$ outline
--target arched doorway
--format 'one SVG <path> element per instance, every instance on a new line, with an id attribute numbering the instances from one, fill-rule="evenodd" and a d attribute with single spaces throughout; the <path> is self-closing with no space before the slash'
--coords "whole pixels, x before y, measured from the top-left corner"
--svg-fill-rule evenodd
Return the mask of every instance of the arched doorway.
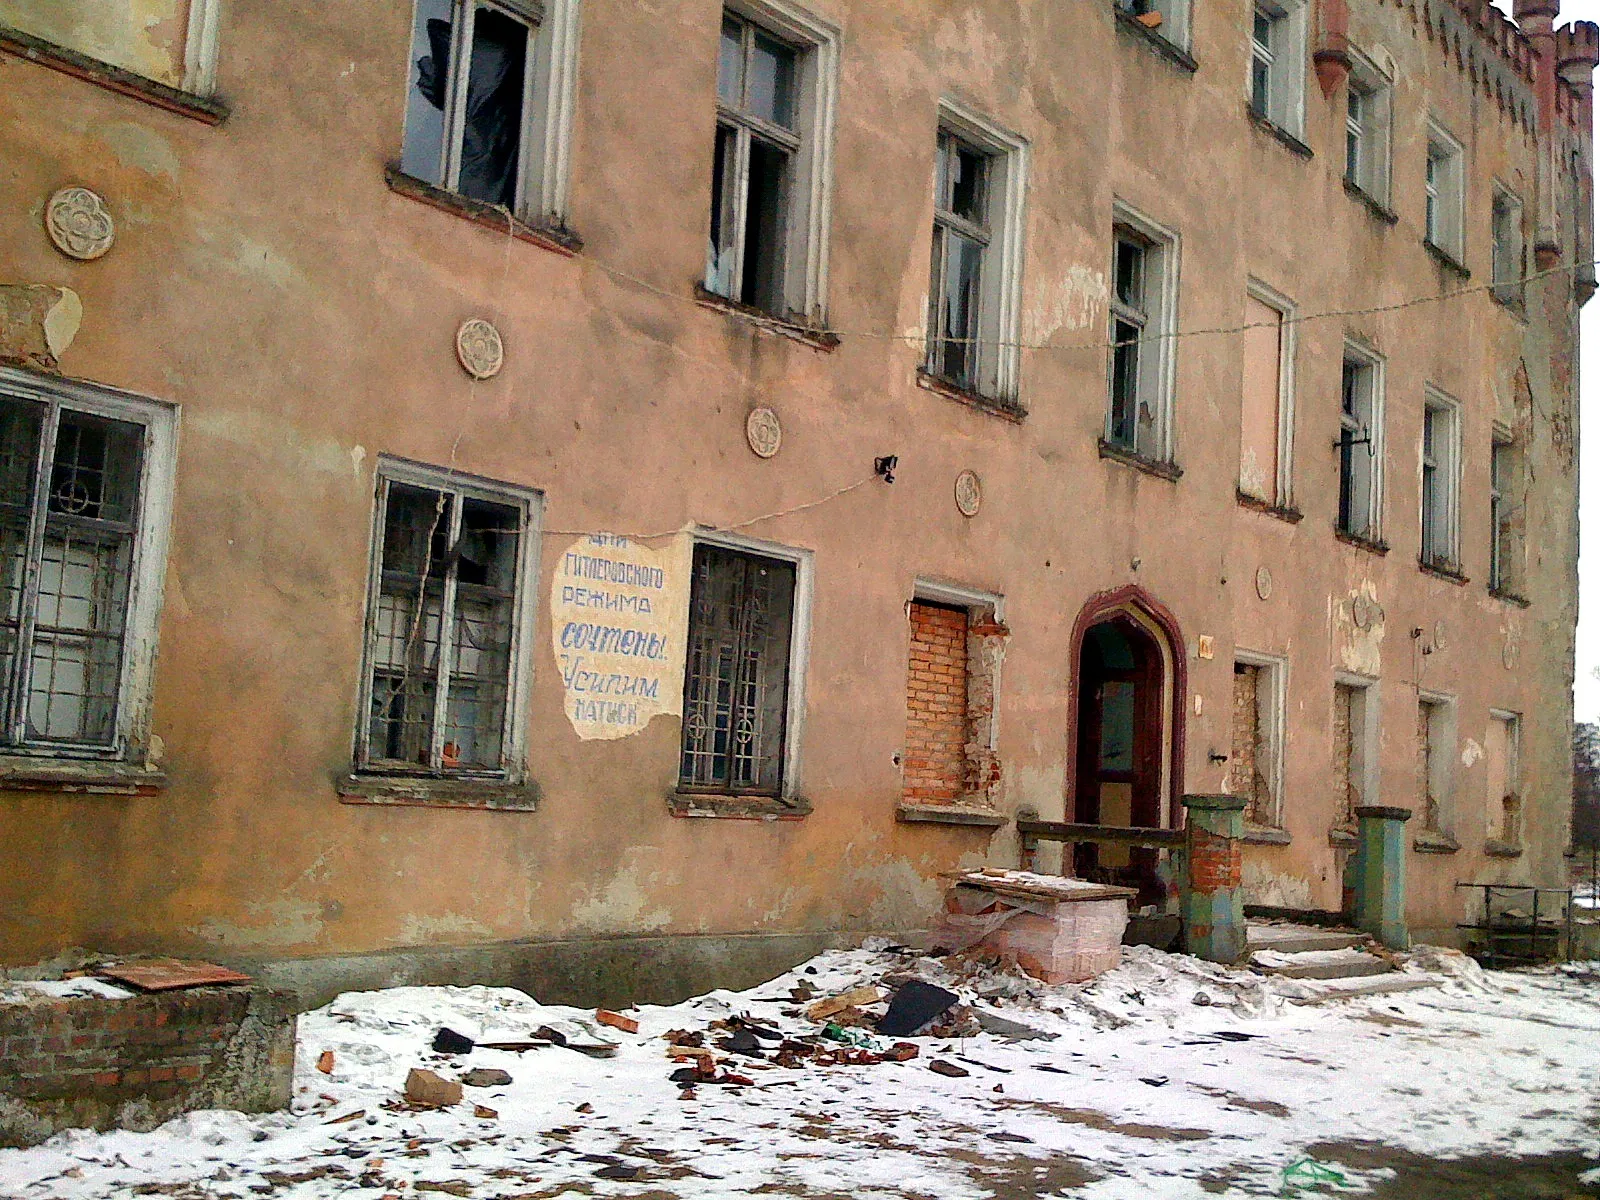
<path id="1" fill-rule="evenodd" d="M 1132 586 L 1093 597 L 1083 608 L 1074 627 L 1069 741 L 1068 820 L 1075 823 L 1126 828 L 1171 828 L 1179 823 L 1186 679 L 1182 636 L 1170 612 L 1141 588 Z M 1159 902 L 1163 892 L 1156 875 L 1159 851 L 1119 844 L 1082 842 L 1075 846 L 1073 872 L 1080 877 L 1137 886 L 1143 903 Z"/>

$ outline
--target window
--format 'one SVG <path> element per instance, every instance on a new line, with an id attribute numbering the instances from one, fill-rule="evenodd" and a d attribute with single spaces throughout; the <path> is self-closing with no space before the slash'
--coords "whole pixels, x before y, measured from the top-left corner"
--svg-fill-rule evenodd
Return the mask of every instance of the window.
<path id="1" fill-rule="evenodd" d="M 1511 712 L 1491 711 L 1485 749 L 1487 772 L 1486 837 L 1510 847 L 1520 846 L 1522 834 L 1521 826 L 1522 810 L 1520 774 L 1520 715 Z"/>
<path id="2" fill-rule="evenodd" d="M 1229 764 L 1228 792 L 1247 798 L 1246 821 L 1254 826 L 1278 828 L 1282 826 L 1281 787 L 1282 712 L 1284 669 L 1282 660 L 1240 652 L 1234 663 L 1232 746 Z"/>
<path id="3" fill-rule="evenodd" d="M 1251 27 L 1249 101 L 1252 113 L 1297 136 L 1303 130 L 1304 47 L 1304 5 L 1296 0 L 1258 0 L 1254 7 Z"/>
<path id="4" fill-rule="evenodd" d="M 1521 446 L 1507 431 L 1497 430 L 1491 443 L 1490 488 L 1490 534 L 1488 586 L 1492 591 L 1516 595 L 1522 584 L 1523 538 L 1522 506 L 1519 497 L 1521 493 L 1522 457 Z"/>
<path id="5" fill-rule="evenodd" d="M 400 170 L 432 185 L 525 217 L 559 219 L 565 206 L 568 130 L 576 63 L 577 0 L 420 0 L 416 1 L 405 131 Z"/>
<path id="6" fill-rule="evenodd" d="M 1512 193 L 1496 184 L 1492 205 L 1492 295 L 1503 304 L 1521 307 L 1523 293 L 1522 280 L 1523 270 L 1522 202 Z"/>
<path id="7" fill-rule="evenodd" d="M 1176 306 L 1177 238 L 1119 206 L 1113 232 L 1112 293 L 1110 307 L 1110 359 L 1108 412 L 1105 439 L 1111 445 L 1153 461 L 1168 461 L 1172 452 L 1171 409 L 1172 337 Z"/>
<path id="8" fill-rule="evenodd" d="M 1292 303 L 1261 285 L 1252 283 L 1246 296 L 1241 413 L 1241 451 L 1238 486 L 1240 493 L 1286 509 L 1291 505 L 1293 429 L 1293 344 Z"/>
<path id="9" fill-rule="evenodd" d="M 363 706 L 366 718 L 357 735 L 357 769 L 375 773 L 407 773 L 519 780 L 524 773 L 523 750 L 527 689 L 531 667 L 531 593 L 536 565 L 541 493 L 384 457 L 379 461 L 373 557 L 369 587 Z"/>
<path id="10" fill-rule="evenodd" d="M 1447 570 L 1458 570 L 1457 523 L 1459 483 L 1459 406 L 1441 394 L 1430 390 L 1424 405 L 1421 447 L 1421 561 L 1426 565 Z"/>
<path id="11" fill-rule="evenodd" d="M 801 625 L 796 612 L 800 562 L 702 541 L 694 546 L 689 621 L 679 791 L 776 798 L 789 794 L 792 785 L 790 731 L 800 698 L 796 651 Z"/>
<path id="12" fill-rule="evenodd" d="M 1378 695 L 1376 685 L 1370 681 L 1354 677 L 1344 677 L 1335 682 L 1333 702 L 1333 799 L 1337 825 L 1353 829 L 1356 823 L 1355 808 L 1376 802 Z"/>
<path id="13" fill-rule="evenodd" d="M 1189 0 L 1115 0 L 1117 11 L 1153 34 L 1178 47 L 1187 49 L 1189 45 Z"/>
<path id="14" fill-rule="evenodd" d="M 936 146 L 934 216 L 929 294 L 927 374 L 965 391 L 1001 399 L 1014 399 L 1017 385 L 1023 191 L 1027 162 L 1027 143 L 946 100 L 942 104 Z"/>
<path id="15" fill-rule="evenodd" d="M 1464 186 L 1464 152 L 1460 144 L 1439 126 L 1429 123 L 1425 177 L 1425 240 L 1431 245 L 1459 263 L 1464 256 L 1462 245 Z"/>
<path id="16" fill-rule="evenodd" d="M 1347 343 L 1342 368 L 1340 427 L 1336 446 L 1339 456 L 1338 530 L 1350 536 L 1372 542 L 1379 540 L 1383 466 L 1381 361 L 1355 345 Z"/>
<path id="17" fill-rule="evenodd" d="M 0 701 L 5 711 L 0 744 L 13 750 L 94 757 L 130 757 L 146 744 L 149 695 L 170 509 L 175 410 L 162 404 L 91 386 L 46 379 L 0 367 L 0 560 L 5 564 L 4 613 L 0 615 Z"/>
<path id="18" fill-rule="evenodd" d="M 1389 201 L 1391 105 L 1392 88 L 1389 80 L 1364 59 L 1354 58 L 1347 82 L 1345 180 L 1382 206 Z"/>
<path id="19" fill-rule="evenodd" d="M 708 292 L 781 318 L 822 325 L 827 223 L 827 144 L 831 133 L 837 34 L 786 7 L 762 7 L 753 16 L 731 10 L 724 12 L 720 37 L 716 138 L 713 156 L 711 219 L 705 283 Z"/>
<path id="20" fill-rule="evenodd" d="M 1417 787 L 1423 819 L 1422 828 L 1424 832 L 1445 833 L 1450 815 L 1450 805 L 1453 783 L 1452 775 L 1453 705 L 1447 698 L 1424 693 L 1419 696 L 1417 711 Z"/>

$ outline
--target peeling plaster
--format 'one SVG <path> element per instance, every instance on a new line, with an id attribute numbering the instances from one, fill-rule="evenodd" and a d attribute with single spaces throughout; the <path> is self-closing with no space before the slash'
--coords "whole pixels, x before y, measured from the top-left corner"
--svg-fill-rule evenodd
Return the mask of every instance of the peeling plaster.
<path id="1" fill-rule="evenodd" d="M 631 848 L 623 857 L 623 863 L 605 883 L 589 891 L 588 897 L 575 903 L 570 914 L 573 929 L 583 932 L 613 932 L 624 931 L 642 933 L 663 928 L 671 924 L 674 916 L 666 907 L 650 907 L 650 897 L 664 890 L 659 872 L 645 868 L 645 861 L 659 861 L 662 853 L 656 846 Z"/>
<path id="2" fill-rule="evenodd" d="M 1109 289 L 1105 273 L 1082 264 L 1071 266 L 1057 285 L 1042 289 L 1038 301 L 1027 309 L 1024 319 L 1024 341 L 1045 342 L 1060 330 L 1077 331 L 1089 328 L 1100 316 L 1109 301 Z"/>
<path id="3" fill-rule="evenodd" d="M 483 941 L 494 939 L 496 931 L 467 915 L 456 912 L 436 915 L 406 914 L 401 923 L 401 940 L 403 944 L 412 945 L 447 943 L 458 940 Z"/>
<path id="4" fill-rule="evenodd" d="M 1485 755 L 1485 750 L 1478 742 L 1471 738 L 1465 738 L 1465 746 L 1461 755 L 1461 760 L 1464 767 L 1470 768 Z"/>
<path id="5" fill-rule="evenodd" d="M 147 127 L 126 122 L 119 122 L 102 128 L 99 135 L 123 166 L 154 176 L 162 176 L 176 184 L 181 161 L 167 140 Z"/>
<path id="6" fill-rule="evenodd" d="M 1328 600 L 1330 630 L 1335 644 L 1335 655 L 1338 666 L 1347 671 L 1375 678 L 1381 675 L 1381 653 L 1386 617 L 1382 607 L 1378 602 L 1376 585 L 1370 579 L 1360 581 L 1347 596 L 1331 595 Z M 1353 601 L 1358 595 L 1368 601 L 1373 618 L 1371 628 L 1364 631 L 1355 625 L 1351 610 Z"/>
<path id="7" fill-rule="evenodd" d="M 311 901 L 284 897 L 273 901 L 252 903 L 245 909 L 251 923 L 241 924 L 215 917 L 190 928 L 190 932 L 208 942 L 230 949 L 260 949 L 312 944 L 319 938 L 324 928 L 324 913 L 321 904 Z"/>
<path id="8" fill-rule="evenodd" d="M 84 312 L 80 297 L 71 288 L 59 288 L 59 298 L 44 315 L 43 328 L 46 344 L 51 354 L 58 359 L 71 345 L 79 330 Z"/>
<path id="9" fill-rule="evenodd" d="M 1243 865 L 1243 887 L 1247 903 L 1275 907 L 1301 909 L 1313 909 L 1311 882 L 1294 875 L 1274 872 L 1262 864 L 1247 857 Z"/>

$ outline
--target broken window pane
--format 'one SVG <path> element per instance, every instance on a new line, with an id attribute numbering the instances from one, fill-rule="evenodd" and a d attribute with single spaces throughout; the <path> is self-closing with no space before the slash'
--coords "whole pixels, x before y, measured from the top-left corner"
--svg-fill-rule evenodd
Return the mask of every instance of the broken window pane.
<path id="1" fill-rule="evenodd" d="M 784 248 L 782 243 L 784 206 L 788 156 L 783 150 L 758 138 L 750 137 L 750 146 L 741 296 L 743 303 L 781 315 Z"/>
<path id="2" fill-rule="evenodd" d="M 529 26 L 495 9 L 479 4 L 474 21 L 471 60 L 462 131 L 462 145 L 458 187 L 462 195 L 511 208 L 515 206 L 529 35 Z"/>
<path id="3" fill-rule="evenodd" d="M 426 766 L 430 762 L 447 559 L 451 498 L 438 492 L 399 484 L 390 484 L 385 517 L 380 586 L 374 618 L 372 666 L 370 752 L 373 757 Z"/>
<path id="4" fill-rule="evenodd" d="M 1112 405 L 1109 441 L 1131 449 L 1136 445 L 1139 383 L 1139 328 L 1127 322 L 1119 320 L 1113 322 L 1112 393 Z"/>
<path id="5" fill-rule="evenodd" d="M 412 49 L 413 76 L 408 95 L 401 169 L 408 174 L 438 186 L 443 186 L 443 161 L 452 36 L 452 0 L 417 0 Z"/>
<path id="6" fill-rule="evenodd" d="M 943 332 L 942 363 L 944 376 L 962 387 L 975 387 L 975 367 L 978 356 L 977 345 L 981 274 L 984 246 L 955 232 L 946 232 L 947 256 L 943 295 L 941 299 Z"/>
<path id="7" fill-rule="evenodd" d="M 507 701 L 519 513 L 512 507 L 469 498 L 463 502 L 461 532 L 456 554 L 457 580 L 453 668 L 448 698 L 442 766 L 495 769 L 501 766 L 501 743 Z"/>
<path id="8" fill-rule="evenodd" d="M 700 544 L 694 551 L 680 785 L 698 790 L 777 795 L 781 793 L 795 568 L 793 564 Z"/>
<path id="9" fill-rule="evenodd" d="M 732 126 L 718 125 L 714 152 L 712 198 L 712 219 L 708 250 L 706 286 L 709 291 L 732 298 L 733 294 L 736 262 L 735 224 L 737 220 L 737 196 L 734 186 L 737 132 Z"/>
<path id="10" fill-rule="evenodd" d="M 988 156 L 966 147 L 957 146 L 949 159 L 951 167 L 950 194 L 950 209 L 956 216 L 979 225 L 986 223 L 986 180 Z"/>

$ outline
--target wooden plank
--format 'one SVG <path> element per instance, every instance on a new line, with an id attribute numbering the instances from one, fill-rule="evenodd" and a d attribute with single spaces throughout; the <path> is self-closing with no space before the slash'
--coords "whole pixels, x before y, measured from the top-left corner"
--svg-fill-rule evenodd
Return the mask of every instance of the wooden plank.
<path id="1" fill-rule="evenodd" d="M 1020 834 L 1046 840 L 1067 843 L 1092 843 L 1128 845 L 1147 848 L 1163 848 L 1183 845 L 1185 836 L 1184 830 L 1141 827 L 1127 827 L 1061 822 L 1019 820 L 1016 825 Z"/>
<path id="2" fill-rule="evenodd" d="M 252 976 L 214 964 L 165 958 L 139 961 L 100 968 L 96 973 L 101 976 L 117 980 L 145 991 L 162 991 L 201 986 L 249 982 Z"/>
<path id="3" fill-rule="evenodd" d="M 1060 903 L 1114 899 L 1130 899 L 1138 895 L 1135 889 L 1110 885 L 1095 884 L 1064 877 L 1054 880 L 1047 878 L 1020 879 L 974 871 L 951 874 L 957 886 L 965 886 L 1003 896 Z"/>

